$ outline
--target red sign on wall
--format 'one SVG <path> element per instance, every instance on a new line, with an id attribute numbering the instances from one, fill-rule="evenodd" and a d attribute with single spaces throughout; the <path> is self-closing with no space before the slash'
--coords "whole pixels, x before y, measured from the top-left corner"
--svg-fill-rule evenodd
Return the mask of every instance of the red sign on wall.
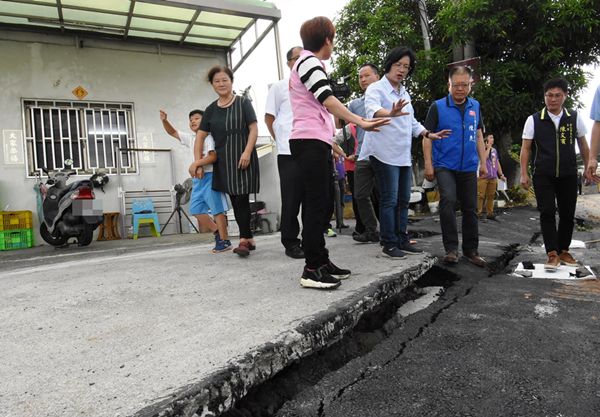
<path id="1" fill-rule="evenodd" d="M 84 98 L 84 97 L 88 95 L 88 93 L 83 87 L 79 86 L 74 90 L 71 92 L 80 100 Z"/>

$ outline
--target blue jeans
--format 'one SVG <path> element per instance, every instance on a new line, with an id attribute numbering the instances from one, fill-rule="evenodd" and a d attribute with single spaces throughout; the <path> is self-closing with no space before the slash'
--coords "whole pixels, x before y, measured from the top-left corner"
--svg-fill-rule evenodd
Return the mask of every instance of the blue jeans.
<path id="1" fill-rule="evenodd" d="M 385 164 L 374 157 L 370 156 L 371 165 L 375 173 L 378 183 L 380 191 L 380 239 L 385 247 L 403 247 L 409 244 L 409 236 L 407 230 L 408 207 L 410 199 L 412 174 L 410 166 L 402 167 Z"/>
<path id="2" fill-rule="evenodd" d="M 456 217 L 456 203 L 459 202 L 462 215 L 462 233 L 463 237 L 462 250 L 464 254 L 478 254 L 478 219 L 477 215 L 478 203 L 477 171 L 465 172 L 456 171 L 437 166 L 434 170 L 438 185 L 440 196 L 439 210 L 443 244 L 446 251 L 457 250 L 459 245 Z"/>

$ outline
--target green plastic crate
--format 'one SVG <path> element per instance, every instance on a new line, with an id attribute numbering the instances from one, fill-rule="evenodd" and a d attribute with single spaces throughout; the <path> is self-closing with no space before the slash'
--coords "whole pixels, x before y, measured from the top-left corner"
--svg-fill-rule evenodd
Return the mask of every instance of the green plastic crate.
<path id="1" fill-rule="evenodd" d="M 7 211 L 5 212 L 0 212 L 0 231 L 13 231 L 27 229 L 32 229 L 32 211 Z"/>
<path id="2" fill-rule="evenodd" d="M 34 245 L 33 229 L 23 229 L 25 230 L 6 231 L 0 232 L 0 250 L 10 250 L 28 248 Z"/>

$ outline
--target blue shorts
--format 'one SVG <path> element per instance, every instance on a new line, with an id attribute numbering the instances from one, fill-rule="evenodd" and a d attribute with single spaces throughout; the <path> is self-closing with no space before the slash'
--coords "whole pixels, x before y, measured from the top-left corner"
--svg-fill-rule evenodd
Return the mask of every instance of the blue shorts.
<path id="1" fill-rule="evenodd" d="M 205 174 L 203 179 L 193 178 L 193 185 L 190 203 L 190 215 L 209 214 L 216 215 L 228 211 L 229 207 L 226 195 L 223 193 L 212 189 L 212 172 Z"/>

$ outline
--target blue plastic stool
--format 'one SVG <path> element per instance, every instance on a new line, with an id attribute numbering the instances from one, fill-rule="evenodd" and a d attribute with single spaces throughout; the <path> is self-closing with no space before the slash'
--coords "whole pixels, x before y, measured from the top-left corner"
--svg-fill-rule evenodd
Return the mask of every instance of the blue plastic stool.
<path id="1" fill-rule="evenodd" d="M 132 210 L 133 234 L 134 239 L 138 239 L 139 224 L 150 224 L 152 235 L 155 237 L 161 237 L 161 231 L 158 216 L 154 209 L 152 198 L 148 199 L 142 200 L 133 199 Z"/>

